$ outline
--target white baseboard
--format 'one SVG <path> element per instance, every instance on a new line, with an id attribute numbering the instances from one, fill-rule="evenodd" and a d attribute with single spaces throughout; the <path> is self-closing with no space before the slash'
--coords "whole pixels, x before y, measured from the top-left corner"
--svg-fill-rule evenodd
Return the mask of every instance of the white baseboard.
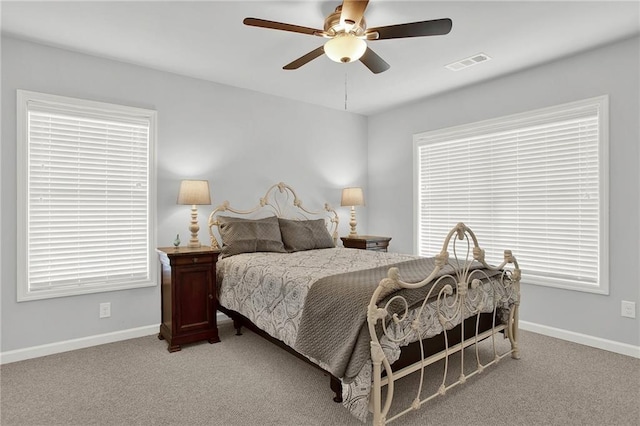
<path id="1" fill-rule="evenodd" d="M 159 324 L 142 327 L 59 342 L 10 351 L 0 353 L 0 365 L 84 348 L 125 340 L 157 334 L 159 329 Z M 520 320 L 519 325 L 521 329 L 548 336 L 609 351 L 633 357 L 640 358 L 640 347 L 556 328 Z M 217 318 L 218 323 L 230 322 L 230 318 L 219 312 Z"/>
<path id="2" fill-rule="evenodd" d="M 0 353 L 0 364 L 5 364 L 49 355 L 90 347 L 140 337 L 157 334 L 159 330 L 159 325 L 146 326 L 92 336 L 64 341 L 5 352 Z"/>
<path id="3" fill-rule="evenodd" d="M 520 320 L 519 325 L 520 329 L 572 342 L 629 356 L 636 358 L 640 358 L 640 346 L 636 346 L 574 332 L 547 326 Z"/>
<path id="4" fill-rule="evenodd" d="M 4 352 L 0 352 L 0 365 L 55 354 L 109 343 L 157 334 L 159 331 L 159 324 L 142 327 L 75 339 L 10 351 Z M 231 322 L 230 318 L 218 311 L 217 316 L 217 324 Z"/>

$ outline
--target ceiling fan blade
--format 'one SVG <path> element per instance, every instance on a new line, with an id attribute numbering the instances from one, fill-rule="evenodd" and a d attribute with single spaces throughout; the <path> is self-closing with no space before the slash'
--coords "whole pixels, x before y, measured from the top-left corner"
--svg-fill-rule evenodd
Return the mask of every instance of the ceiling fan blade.
<path id="1" fill-rule="evenodd" d="M 340 22 L 344 24 L 345 23 L 352 25 L 358 25 L 362 18 L 367 7 L 369 0 L 343 0 L 342 9 L 341 11 Z"/>
<path id="2" fill-rule="evenodd" d="M 288 70 L 293 70 L 297 69 L 320 56 L 324 53 L 324 46 L 321 46 L 316 49 L 295 60 L 288 64 L 283 67 L 283 69 Z"/>
<path id="3" fill-rule="evenodd" d="M 364 54 L 359 60 L 372 72 L 376 74 L 383 72 L 389 69 L 390 65 L 386 62 L 378 55 L 369 48 L 367 48 Z"/>
<path id="4" fill-rule="evenodd" d="M 317 35 L 321 36 L 324 32 L 324 31 L 317 29 L 295 25 L 255 18 L 246 18 L 242 21 L 245 25 L 258 27 L 285 31 L 305 34 L 312 35 Z"/>
<path id="5" fill-rule="evenodd" d="M 378 33 L 378 40 L 389 39 L 413 37 L 440 35 L 448 34 L 451 30 L 452 26 L 452 21 L 448 18 L 417 22 L 394 25 L 367 29 L 366 34 Z"/>

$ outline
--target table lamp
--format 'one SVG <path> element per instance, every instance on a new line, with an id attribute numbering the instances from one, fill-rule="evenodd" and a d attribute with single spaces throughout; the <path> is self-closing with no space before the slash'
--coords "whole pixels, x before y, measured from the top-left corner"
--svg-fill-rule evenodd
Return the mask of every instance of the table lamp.
<path id="1" fill-rule="evenodd" d="M 198 237 L 199 226 L 197 219 L 197 205 L 210 205 L 211 203 L 209 184 L 207 180 L 182 180 L 180 186 L 177 202 L 177 204 L 184 205 L 191 205 L 191 220 L 189 228 L 191 234 L 191 238 L 187 246 L 190 248 L 197 248 L 201 246 Z"/>
<path id="2" fill-rule="evenodd" d="M 344 188 L 342 192 L 341 202 L 341 206 L 351 206 L 351 215 L 349 225 L 350 223 L 351 230 L 348 237 L 353 237 L 357 236 L 356 227 L 357 223 L 356 221 L 355 206 L 359 206 L 364 205 L 364 199 L 363 192 L 362 188 L 358 187 L 352 187 L 348 188 Z"/>

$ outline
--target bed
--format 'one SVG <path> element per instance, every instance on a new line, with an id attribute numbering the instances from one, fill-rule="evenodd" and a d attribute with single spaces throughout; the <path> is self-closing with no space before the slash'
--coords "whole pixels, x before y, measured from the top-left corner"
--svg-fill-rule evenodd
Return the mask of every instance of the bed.
<path id="1" fill-rule="evenodd" d="M 208 224 L 212 247 L 222 250 L 217 265 L 218 309 L 232 319 L 238 335 L 243 325 L 327 373 L 335 402 L 340 402 L 359 420 L 382 424 L 393 421 L 470 378 L 505 357 L 520 358 L 517 344 L 520 270 L 514 256 L 507 250 L 500 266 L 487 264 L 474 232 L 462 223 L 456 224 L 444 239 L 442 251 L 432 258 L 396 253 L 387 253 L 337 247 L 339 217 L 328 203 L 320 210 L 307 210 L 293 188 L 283 182 L 270 187 L 255 207 L 245 210 L 234 208 L 226 201 L 211 212 Z M 393 404 L 396 382 L 409 374 L 419 378 L 414 400 L 404 408 Z M 444 366 L 443 379 L 436 389 L 423 389 L 425 369 L 436 362 Z M 486 339 L 492 342 L 493 354 L 489 361 L 480 359 L 477 349 L 473 357 L 463 355 Z M 446 372 L 456 352 L 463 372 L 452 381 Z M 499 350 L 498 339 L 509 339 L 508 350 Z"/>

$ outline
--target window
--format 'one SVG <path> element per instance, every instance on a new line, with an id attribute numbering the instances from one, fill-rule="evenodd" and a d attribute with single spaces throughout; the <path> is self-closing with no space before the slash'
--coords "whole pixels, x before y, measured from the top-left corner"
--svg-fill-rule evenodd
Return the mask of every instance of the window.
<path id="1" fill-rule="evenodd" d="M 511 249 L 519 261 L 523 274 L 522 282 L 608 294 L 608 97 L 604 96 L 559 106 L 448 129 L 414 135 L 415 183 L 417 252 L 421 255 L 433 255 L 441 250 L 439 244 L 450 228 L 458 222 L 464 222 L 477 233 L 489 260 L 501 261 L 503 249 Z"/>
<path id="2" fill-rule="evenodd" d="M 22 301 L 155 285 L 156 277 L 154 258 L 155 236 L 154 212 L 155 200 L 155 111 L 121 106 L 18 90 L 17 98 L 18 118 L 18 301 Z"/>

